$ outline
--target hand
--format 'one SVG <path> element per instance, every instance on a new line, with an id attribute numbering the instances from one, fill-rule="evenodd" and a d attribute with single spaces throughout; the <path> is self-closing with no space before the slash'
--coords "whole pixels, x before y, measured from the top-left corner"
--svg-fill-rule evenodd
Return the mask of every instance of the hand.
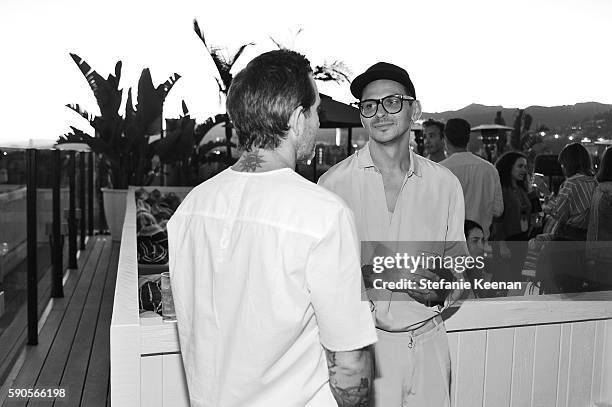
<path id="1" fill-rule="evenodd" d="M 429 304 L 442 300 L 439 290 L 437 290 L 426 288 L 421 288 L 422 280 L 424 285 L 429 281 L 436 282 L 440 281 L 440 277 L 438 275 L 427 269 L 419 269 L 414 270 L 414 273 L 406 272 L 400 273 L 402 278 L 415 282 L 415 288 L 402 290 L 403 291 L 416 301 L 422 304 L 429 306 Z"/>
<path id="2" fill-rule="evenodd" d="M 500 254 L 502 258 L 510 258 L 511 256 L 511 252 L 507 245 L 504 241 L 500 241 L 499 250 L 500 248 Z"/>
<path id="3" fill-rule="evenodd" d="M 368 264 L 361 266 L 361 270 L 364 284 L 366 289 L 374 287 L 373 286 L 373 281 L 377 278 L 379 278 L 377 273 L 373 273 L 373 266 Z"/>
<path id="4" fill-rule="evenodd" d="M 425 280 L 437 282 L 441 279 L 438 275 L 427 269 L 417 269 L 412 272 L 402 269 L 386 269 L 381 273 L 373 273 L 370 265 L 362 266 L 362 271 L 364 278 L 364 283 L 367 288 L 372 288 L 374 279 L 381 279 L 387 282 L 412 281 L 414 288 L 396 289 L 390 291 L 405 293 L 418 302 L 428 306 L 433 303 L 442 301 L 444 296 L 442 294 L 444 290 L 437 290 L 421 287 L 421 281 Z M 424 282 L 425 286 L 428 283 Z"/>

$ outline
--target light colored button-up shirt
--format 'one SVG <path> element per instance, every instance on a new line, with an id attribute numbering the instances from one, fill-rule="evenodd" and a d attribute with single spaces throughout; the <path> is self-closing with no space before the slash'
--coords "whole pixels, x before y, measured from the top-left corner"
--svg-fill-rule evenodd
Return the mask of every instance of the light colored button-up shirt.
<path id="1" fill-rule="evenodd" d="M 329 169 L 319 180 L 319 184 L 339 195 L 354 212 L 360 239 L 365 242 L 377 241 L 372 251 L 392 253 L 407 246 L 400 242 L 419 242 L 411 250 L 423 250 L 439 256 L 466 256 L 468 252 L 464 235 L 464 205 L 461 185 L 455 176 L 445 167 L 410 152 L 410 165 L 398 196 L 394 211 L 390 218 L 387 205 L 382 175 L 372 161 L 368 143 L 361 150 Z M 390 331 L 400 331 L 436 316 L 440 311 L 440 307 L 427 307 L 411 299 L 408 294 L 377 289 L 375 318 L 377 326 Z M 372 253 L 362 250 L 362 262 L 368 262 Z M 361 247 L 367 249 L 373 245 L 368 244 Z"/>
<path id="2" fill-rule="evenodd" d="M 456 152 L 444 160 L 439 163 L 449 169 L 458 179 L 461 184 L 463 190 L 465 206 L 465 218 L 477 222 L 483 229 L 485 239 L 488 239 L 493 217 L 498 217 L 502 215 L 504 208 L 502 190 L 499 175 L 496 169 L 492 164 L 470 152 Z"/>
<path id="3" fill-rule="evenodd" d="M 354 350 L 375 343 L 376 336 L 368 302 L 361 299 L 362 282 L 359 258 L 359 244 L 351 211 L 332 193 L 306 180 L 289 168 L 261 173 L 243 173 L 229 169 L 197 187 L 187 196 L 168 223 L 169 263 L 181 349 L 192 406 L 336 406 L 328 381 L 328 369 L 323 346 L 332 351 Z"/>

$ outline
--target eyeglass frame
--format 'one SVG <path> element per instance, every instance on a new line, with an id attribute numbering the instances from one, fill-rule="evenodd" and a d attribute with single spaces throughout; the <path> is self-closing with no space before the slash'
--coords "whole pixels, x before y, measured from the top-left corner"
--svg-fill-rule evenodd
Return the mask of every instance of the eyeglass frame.
<path id="1" fill-rule="evenodd" d="M 371 118 L 377 115 L 379 106 L 382 106 L 385 112 L 389 114 L 396 114 L 402 111 L 403 107 L 403 102 L 408 100 L 410 108 L 416 99 L 410 96 L 399 94 L 393 94 L 377 99 L 368 99 L 362 100 L 358 102 L 350 103 L 354 106 L 359 110 L 360 115 L 365 118 Z M 392 113 L 387 110 L 384 105 L 383 102 L 384 99 L 390 98 L 391 97 L 395 97 L 400 99 L 401 103 L 400 109 L 397 111 Z M 377 105 L 376 104 L 376 109 L 371 116 L 365 116 L 362 112 L 361 108 L 361 104 L 367 101 L 376 101 Z"/>

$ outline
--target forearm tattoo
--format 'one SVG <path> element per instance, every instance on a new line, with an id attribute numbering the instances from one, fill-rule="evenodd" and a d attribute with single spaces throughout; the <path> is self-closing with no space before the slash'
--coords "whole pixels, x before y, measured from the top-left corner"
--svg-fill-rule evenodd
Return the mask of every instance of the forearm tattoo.
<path id="1" fill-rule="evenodd" d="M 329 374 L 330 378 L 329 383 L 333 394 L 339 407 L 368 407 L 370 404 L 370 391 L 371 373 L 368 369 L 372 366 L 368 349 L 361 352 L 368 352 L 362 357 L 367 357 L 370 365 L 359 374 L 355 375 L 347 380 L 340 380 L 338 372 L 340 368 L 336 363 L 336 352 L 327 351 L 326 354 Z"/>
<path id="2" fill-rule="evenodd" d="M 261 168 L 263 163 L 265 163 L 263 156 L 259 153 L 259 149 L 253 149 L 252 151 L 244 153 L 238 162 L 239 170 L 245 172 L 255 172 L 259 168 Z"/>

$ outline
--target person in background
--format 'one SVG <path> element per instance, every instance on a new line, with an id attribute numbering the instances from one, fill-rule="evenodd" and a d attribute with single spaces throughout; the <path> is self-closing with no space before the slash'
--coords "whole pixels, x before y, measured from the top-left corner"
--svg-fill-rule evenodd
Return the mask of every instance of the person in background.
<path id="1" fill-rule="evenodd" d="M 557 222 L 557 227 L 554 232 L 554 240 L 570 240 L 581 241 L 586 239 L 591 201 L 596 185 L 590 154 L 581 143 L 571 143 L 564 147 L 559 155 L 558 160 L 566 178 L 559 191 L 558 196 L 545 206 L 545 212 L 553 217 Z"/>
<path id="2" fill-rule="evenodd" d="M 470 257 L 485 257 L 485 240 L 483 228 L 476 222 L 468 219 L 466 219 L 464 223 L 464 232 Z M 481 279 L 484 281 L 491 281 L 491 275 L 486 272 L 484 268 L 478 268 L 475 263 L 474 267 L 465 270 L 470 282 L 473 284 L 476 279 Z M 492 292 L 486 292 L 489 290 L 479 290 L 472 285 L 472 290 L 474 297 L 481 298 L 494 296 Z"/>
<path id="3" fill-rule="evenodd" d="M 319 180 L 319 184 L 340 196 L 354 212 L 361 242 L 372 242 L 379 250 L 404 251 L 409 243 L 422 253 L 426 250 L 439 256 L 459 257 L 467 255 L 463 226 L 465 212 L 461 185 L 455 176 L 446 168 L 414 153 L 409 147 L 411 126 L 420 116 L 421 109 L 413 84 L 406 70 L 390 63 L 378 62 L 353 80 L 350 93 L 357 99 L 362 123 L 369 136 L 369 141 L 363 148 L 330 169 Z M 447 336 L 441 314 L 443 307 L 450 305 L 462 291 L 438 291 L 420 286 L 421 282 L 438 282 L 441 277 L 433 269 L 420 268 L 410 271 L 395 269 L 390 273 L 420 284 L 414 288 L 370 290 L 379 342 L 374 346 L 377 376 L 374 382 L 375 407 L 413 406 L 450 406 L 450 355 Z M 366 272 L 372 265 L 366 250 L 362 250 L 362 265 Z M 447 282 L 451 278 L 462 279 L 462 274 L 448 271 Z"/>
<path id="4" fill-rule="evenodd" d="M 485 249 L 484 246 L 485 241 L 483 228 L 476 222 L 468 219 L 466 219 L 464 223 L 464 233 L 466 238 L 466 242 L 470 256 L 475 257 L 480 256 L 484 256 Z"/>
<path id="5" fill-rule="evenodd" d="M 361 300 L 362 279 L 360 270 L 359 243 L 351 210 L 336 196 L 294 172 L 296 162 L 312 158 L 315 138 L 319 126 L 318 111 L 320 99 L 309 62 L 303 55 L 287 50 L 277 50 L 257 56 L 232 80 L 227 99 L 227 109 L 244 152 L 236 164 L 193 189 L 179 207 L 168 223 L 169 267 L 178 325 L 179 340 L 192 407 L 255 406 L 364 406 L 369 404 L 373 369 L 369 346 L 377 340 L 368 303 Z"/>
<path id="6" fill-rule="evenodd" d="M 533 190 L 527 168 L 527 161 L 524 154 L 514 151 L 510 151 L 502 155 L 497 161 L 495 165 L 498 171 L 502 188 L 504 210 L 502 216 L 494 218 L 493 226 L 495 243 L 494 250 L 494 255 L 497 259 L 496 263 L 496 270 L 492 270 L 495 279 L 499 281 L 522 281 L 522 268 L 528 249 L 527 244 L 533 223 L 533 215 L 538 204 L 534 202 L 538 200 L 537 192 Z"/>
<path id="7" fill-rule="evenodd" d="M 424 153 L 429 160 L 436 162 L 440 162 L 446 158 L 446 154 L 444 148 L 444 139 L 443 141 L 445 125 L 441 122 L 433 119 L 429 119 L 422 123 L 424 144 L 425 149 Z"/>
<path id="8" fill-rule="evenodd" d="M 612 147 L 608 147 L 602 156 L 596 178 L 597 182 L 597 186 L 593 195 L 590 210 L 590 215 L 588 227 L 586 247 L 586 256 L 589 261 L 590 273 L 590 288 L 597 291 L 612 290 L 612 176 Z"/>
<path id="9" fill-rule="evenodd" d="M 484 232 L 485 241 L 488 240 L 493 217 L 501 216 L 504 211 L 502 190 L 498 173 L 494 166 L 487 161 L 466 150 L 470 136 L 470 123 L 460 118 L 454 118 L 447 121 L 444 132 L 444 140 L 449 156 L 439 163 L 451 171 L 458 179 L 461 184 L 463 191 L 466 211 L 465 218 L 473 220 L 481 226 Z"/>
<path id="10" fill-rule="evenodd" d="M 557 196 L 544 207 L 544 211 L 551 216 L 556 224 L 551 233 L 536 236 L 534 243 L 540 243 L 540 252 L 537 262 L 537 277 L 543 281 L 542 287 L 544 291 L 549 293 L 582 291 L 586 285 L 586 263 L 584 245 L 579 243 L 558 243 L 563 241 L 580 242 L 586 240 L 591 202 L 596 186 L 590 155 L 584 146 L 579 143 L 571 143 L 564 147 L 559 155 L 558 160 L 566 178 L 561 187 Z"/>

